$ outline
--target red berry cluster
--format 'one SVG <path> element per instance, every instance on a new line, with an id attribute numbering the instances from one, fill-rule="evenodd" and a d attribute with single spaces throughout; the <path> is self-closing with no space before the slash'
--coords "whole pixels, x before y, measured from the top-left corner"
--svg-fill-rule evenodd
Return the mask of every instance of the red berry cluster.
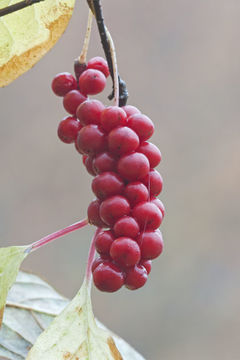
<path id="1" fill-rule="evenodd" d="M 154 131 L 154 126 L 152 121 L 135 107 L 128 105 L 122 107 L 114 106 L 105 107 L 100 101 L 93 99 L 88 99 L 87 96 L 99 93 L 104 89 L 109 71 L 105 60 L 98 57 L 90 60 L 78 81 L 69 73 L 63 73 L 58 75 L 53 79 L 52 88 L 55 94 L 63 97 L 63 104 L 66 110 L 72 115 L 60 122 L 58 130 L 58 137 L 66 143 L 75 142 L 76 149 L 82 155 L 84 164 L 87 170 L 94 178 L 92 182 L 92 190 L 96 197 L 90 204 L 88 208 L 88 218 L 90 223 L 98 227 L 108 229 L 99 231 L 95 241 L 95 247 L 100 256 L 94 262 L 92 268 L 94 282 L 97 288 L 103 291 L 113 292 L 119 289 L 124 285 L 128 288 L 134 290 L 144 285 L 151 270 L 151 260 L 157 258 L 163 250 L 163 241 L 161 233 L 158 229 L 161 224 L 165 211 L 163 203 L 157 198 L 161 191 L 163 183 L 161 175 L 154 168 L 161 162 L 161 153 L 155 145 L 147 141 L 152 135 Z"/>

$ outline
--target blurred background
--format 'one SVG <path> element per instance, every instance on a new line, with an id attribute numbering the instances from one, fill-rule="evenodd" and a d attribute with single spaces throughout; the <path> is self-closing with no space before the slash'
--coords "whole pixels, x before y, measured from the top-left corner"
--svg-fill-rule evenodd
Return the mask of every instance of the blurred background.
<path id="1" fill-rule="evenodd" d="M 153 140 L 160 148 L 163 156 L 159 169 L 164 178 L 164 188 L 161 197 L 166 206 L 167 214 L 162 226 L 165 242 L 165 252 L 153 264 L 153 269 L 146 287 L 134 292 L 123 289 L 113 295 L 93 290 L 93 303 L 96 316 L 110 328 L 124 338 L 149 360 L 238 360 L 240 356 L 240 266 L 239 262 L 240 198 L 240 123 L 239 119 L 240 107 L 240 58 L 239 35 L 240 4 L 238 0 L 169 0 L 153 1 L 135 0 L 103 1 L 105 19 L 115 41 L 120 73 L 127 83 L 130 95 L 129 103 L 137 106 L 155 122 L 156 130 Z M 56 72 L 72 71 L 73 61 L 80 53 L 87 20 L 87 7 L 85 1 L 77 2 L 73 17 L 65 34 L 53 49 L 30 71 L 1 91 L 0 168 L 0 230 L 1 246 L 29 243 L 45 235 L 85 217 L 88 204 L 93 197 L 90 188 L 91 177 L 86 173 L 79 155 L 72 146 L 61 143 L 56 134 L 58 123 L 66 115 L 59 98 L 55 97 L 50 90 L 50 83 Z M 22 267 L 45 278 L 63 294 L 71 298 L 81 285 L 91 236 L 94 229 L 88 227 L 59 240 L 35 253 L 26 260 Z M 103 55 L 95 26 L 88 56 Z M 107 98 L 111 85 L 109 80 L 108 89 L 100 99 L 109 104 Z"/>

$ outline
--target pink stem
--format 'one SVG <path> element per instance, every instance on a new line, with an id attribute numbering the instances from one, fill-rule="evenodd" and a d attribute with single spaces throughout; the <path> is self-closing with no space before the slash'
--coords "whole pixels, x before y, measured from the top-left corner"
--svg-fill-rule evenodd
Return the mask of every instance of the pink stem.
<path id="1" fill-rule="evenodd" d="M 82 228 L 88 224 L 88 219 L 84 219 L 65 228 L 57 231 L 44 237 L 37 241 L 33 243 L 27 248 L 26 252 L 31 252 L 43 246 L 56 239 L 65 235 L 78 229 Z"/>
<path id="2" fill-rule="evenodd" d="M 90 284 L 91 280 L 91 270 L 93 262 L 95 258 L 95 252 L 96 254 L 95 245 L 95 241 L 97 236 L 101 230 L 101 228 L 97 228 L 91 242 L 89 251 L 87 264 L 86 271 L 86 279 L 89 284 Z"/>

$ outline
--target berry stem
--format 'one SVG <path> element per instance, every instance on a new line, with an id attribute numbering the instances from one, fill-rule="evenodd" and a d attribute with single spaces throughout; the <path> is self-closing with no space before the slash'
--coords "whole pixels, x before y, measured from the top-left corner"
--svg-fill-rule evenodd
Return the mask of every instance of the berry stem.
<path id="1" fill-rule="evenodd" d="M 115 48 L 113 40 L 110 33 L 106 27 L 106 32 L 110 47 L 111 56 L 112 60 L 113 72 L 113 77 L 114 95 L 114 105 L 117 106 L 119 105 L 119 78 L 118 73 L 117 60 Z"/>
<path id="2" fill-rule="evenodd" d="M 86 271 L 86 280 L 89 285 L 89 288 L 91 288 L 91 279 L 92 281 L 91 270 L 92 266 L 95 256 L 96 252 L 95 245 L 96 236 L 97 237 L 101 230 L 101 228 L 97 228 L 95 232 L 90 245 L 88 257 Z"/>
<path id="3" fill-rule="evenodd" d="M 84 64 L 86 63 L 87 55 L 89 44 L 91 34 L 92 24 L 93 14 L 90 8 L 89 10 L 88 19 L 87 28 L 85 36 L 82 50 L 78 60 L 80 64 Z"/>
<path id="4" fill-rule="evenodd" d="M 32 252 L 45 245 L 52 241 L 65 235 L 69 233 L 82 228 L 87 225 L 88 225 L 88 219 L 84 219 L 69 226 L 63 229 L 57 231 L 44 237 L 37 241 L 33 243 L 26 249 L 26 253 L 28 253 Z"/>

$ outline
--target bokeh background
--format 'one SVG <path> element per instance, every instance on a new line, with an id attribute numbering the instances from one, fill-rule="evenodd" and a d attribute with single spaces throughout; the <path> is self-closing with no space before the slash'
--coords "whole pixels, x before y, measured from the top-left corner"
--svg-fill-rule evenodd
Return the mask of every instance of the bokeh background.
<path id="1" fill-rule="evenodd" d="M 93 290 L 94 311 L 98 318 L 114 331 L 126 339 L 149 360 L 238 360 L 240 356 L 240 266 L 239 262 L 240 198 L 239 194 L 240 176 L 240 99 L 240 56 L 239 33 L 240 4 L 238 0 L 167 0 L 155 1 L 133 0 L 109 1 L 103 0 L 105 18 L 115 40 L 120 72 L 127 83 L 130 95 L 129 103 L 137 106 L 154 120 L 157 130 L 152 140 L 161 148 L 163 159 L 160 167 L 165 183 L 161 197 L 166 205 L 167 214 L 162 227 L 165 240 L 165 252 L 153 265 L 153 270 L 146 286 L 137 292 L 123 290 L 111 295 Z M 84 169 L 80 157 L 72 146 L 61 143 L 56 136 L 57 124 L 65 115 L 60 98 L 56 98 L 50 91 L 51 80 L 57 72 L 72 71 L 73 59 L 80 54 L 87 17 L 87 7 L 84 1 L 77 2 L 73 17 L 65 34 L 50 53 L 29 72 L 1 91 L 0 175 L 0 226 L 1 246 L 28 243 L 84 217 L 91 198 L 90 177 Z M 66 296 L 73 297 L 82 282 L 89 243 L 94 230 L 90 227 L 74 233 L 36 252 L 25 261 L 23 268 L 41 275 Z M 94 27 L 89 56 L 103 55 L 97 32 Z M 108 104 L 106 92 L 100 99 Z"/>

